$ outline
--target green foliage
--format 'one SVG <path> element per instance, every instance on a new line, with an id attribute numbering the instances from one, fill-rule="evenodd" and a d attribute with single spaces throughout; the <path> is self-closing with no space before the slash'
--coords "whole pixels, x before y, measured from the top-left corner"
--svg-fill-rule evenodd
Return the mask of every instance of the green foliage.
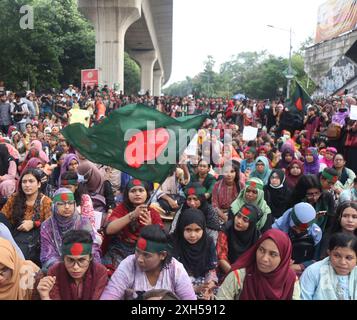
<path id="1" fill-rule="evenodd" d="M 213 71 L 214 63 L 213 57 L 209 55 L 204 67 L 204 71 L 195 76 L 194 79 L 188 78 L 184 81 L 173 84 L 164 90 L 166 94 L 183 96 L 194 92 L 199 92 L 201 96 L 211 96 L 230 97 L 237 93 L 242 93 L 252 98 L 263 99 L 275 99 L 279 93 L 279 88 L 283 88 L 283 95 L 286 94 L 287 81 L 282 72 L 288 68 L 288 60 L 281 57 L 277 57 L 268 54 L 264 51 L 261 52 L 242 52 L 231 58 L 231 60 L 222 64 L 218 73 Z M 292 56 L 292 67 L 297 73 L 296 77 L 299 81 L 310 94 L 315 90 L 315 86 L 304 71 L 304 60 L 300 51 Z"/>
<path id="2" fill-rule="evenodd" d="M 136 94 L 139 92 L 140 88 L 140 68 L 136 62 L 125 52 L 124 61 L 124 80 L 125 92 L 130 95 L 132 94 Z"/>
<path id="3" fill-rule="evenodd" d="M 95 38 L 94 29 L 78 10 L 76 0 L 0 0 L 0 41 L 2 45 L 0 59 L 0 80 L 4 81 L 7 89 L 14 90 L 23 89 L 23 81 L 29 81 L 30 87 L 37 90 L 66 87 L 70 82 L 80 87 L 81 70 L 93 68 L 95 64 Z M 125 61 L 126 83 L 126 89 L 130 92 L 135 92 L 139 82 L 139 70 L 136 64 L 134 65 L 130 58 L 126 57 Z M 20 8 L 24 5 L 33 6 L 34 20 L 34 29 L 21 29 L 20 20 L 26 15 L 20 12 Z"/>

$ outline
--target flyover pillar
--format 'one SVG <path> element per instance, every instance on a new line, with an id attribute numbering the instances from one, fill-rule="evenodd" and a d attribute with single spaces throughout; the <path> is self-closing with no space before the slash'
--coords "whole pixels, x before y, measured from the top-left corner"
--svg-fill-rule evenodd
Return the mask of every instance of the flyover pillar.
<path id="1" fill-rule="evenodd" d="M 162 71 L 159 68 L 158 70 L 154 70 L 154 76 L 153 81 L 154 79 L 153 90 L 153 95 L 156 96 L 160 96 L 161 94 L 162 83 L 163 75 Z"/>
<path id="2" fill-rule="evenodd" d="M 157 59 L 157 55 L 155 51 L 156 50 L 150 50 L 146 51 L 131 51 L 130 54 L 133 59 L 138 62 L 141 68 L 141 92 L 145 92 L 149 91 L 150 95 L 154 94 L 153 93 L 153 76 L 154 70 L 153 72 L 154 65 Z"/>
<path id="3" fill-rule="evenodd" d="M 141 6 L 142 0 L 117 0 L 113 1 L 97 0 L 79 0 L 78 3 L 79 10 L 90 20 L 94 27 L 96 36 L 95 59 L 95 65 L 99 72 L 99 83 L 102 85 L 107 85 L 112 88 L 116 85 L 119 90 L 124 90 L 124 41 L 126 32 L 131 25 L 141 17 Z"/>

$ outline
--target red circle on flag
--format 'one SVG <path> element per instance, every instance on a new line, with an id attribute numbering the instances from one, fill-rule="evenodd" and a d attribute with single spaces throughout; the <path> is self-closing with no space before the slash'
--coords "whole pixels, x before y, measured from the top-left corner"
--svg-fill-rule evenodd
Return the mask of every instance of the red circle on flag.
<path id="1" fill-rule="evenodd" d="M 145 251 L 147 246 L 147 242 L 146 239 L 142 238 L 140 238 L 137 243 L 137 246 L 140 250 Z"/>
<path id="2" fill-rule="evenodd" d="M 83 245 L 80 243 L 74 243 L 71 248 L 70 251 L 73 256 L 77 256 L 82 255 L 82 254 L 84 250 Z"/>

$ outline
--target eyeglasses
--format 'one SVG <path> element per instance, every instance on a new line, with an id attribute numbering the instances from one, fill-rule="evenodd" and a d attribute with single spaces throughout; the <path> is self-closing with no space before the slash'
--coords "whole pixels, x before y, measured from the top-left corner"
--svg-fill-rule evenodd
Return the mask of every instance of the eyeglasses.
<path id="1" fill-rule="evenodd" d="M 0 276 L 3 277 L 4 277 L 9 274 L 12 270 L 9 268 L 6 267 L 0 271 Z"/>
<path id="2" fill-rule="evenodd" d="M 65 255 L 64 260 L 65 264 L 69 267 L 74 267 L 76 263 L 79 267 L 83 268 L 88 266 L 91 261 L 91 259 L 84 258 L 74 259 L 70 257 L 66 256 Z"/>
<path id="3" fill-rule="evenodd" d="M 75 200 L 70 200 L 72 201 L 66 201 L 56 202 L 57 206 L 66 206 L 66 205 L 70 206 L 75 204 Z"/>

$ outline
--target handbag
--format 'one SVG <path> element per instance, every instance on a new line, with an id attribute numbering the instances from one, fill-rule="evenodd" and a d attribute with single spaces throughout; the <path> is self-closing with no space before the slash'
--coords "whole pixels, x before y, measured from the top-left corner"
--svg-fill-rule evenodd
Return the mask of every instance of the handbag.
<path id="1" fill-rule="evenodd" d="M 15 241 L 21 250 L 26 260 L 30 260 L 39 266 L 41 265 L 40 258 L 41 245 L 40 240 L 40 228 L 34 228 L 28 232 L 22 231 L 17 230 L 18 226 L 14 226 L 12 230 L 12 234 Z M 44 197 L 44 195 L 41 200 L 37 199 L 34 207 L 35 213 L 32 218 L 32 222 L 40 220 L 40 206 Z"/>

